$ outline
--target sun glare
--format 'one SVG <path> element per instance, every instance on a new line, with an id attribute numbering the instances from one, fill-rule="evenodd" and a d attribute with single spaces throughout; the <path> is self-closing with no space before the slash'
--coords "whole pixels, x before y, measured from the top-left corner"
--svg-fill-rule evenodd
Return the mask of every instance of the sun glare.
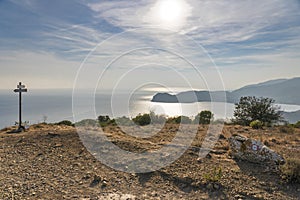
<path id="1" fill-rule="evenodd" d="M 186 0 L 158 0 L 150 10 L 150 11 L 147 16 L 148 17 L 148 21 L 152 23 L 153 24 L 169 28 L 174 28 L 174 29 L 178 30 L 184 25 L 187 18 L 191 13 L 191 6 L 184 1 Z"/>
<path id="2" fill-rule="evenodd" d="M 182 8 L 179 1 L 175 0 L 165 0 L 161 2 L 160 1 L 159 10 L 159 15 L 162 20 L 167 21 L 173 21 L 179 18 L 182 14 Z"/>

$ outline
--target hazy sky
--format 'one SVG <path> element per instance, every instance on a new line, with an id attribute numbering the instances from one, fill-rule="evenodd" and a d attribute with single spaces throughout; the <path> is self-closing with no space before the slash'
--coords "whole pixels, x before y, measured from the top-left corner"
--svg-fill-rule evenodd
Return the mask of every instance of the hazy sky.
<path id="1" fill-rule="evenodd" d="M 250 0 L 240 1 L 234 0 L 222 1 L 200 0 L 141 0 L 137 1 L 117 0 L 0 0 L 0 43 L 1 89 L 14 88 L 19 81 L 23 81 L 29 88 L 72 88 L 77 75 L 76 87 L 85 88 L 99 87 L 104 89 L 117 88 L 121 89 L 143 87 L 148 84 L 155 86 L 178 87 L 191 87 L 199 89 L 222 89 L 223 83 L 226 89 L 234 89 L 252 83 L 279 78 L 300 77 L 300 0 Z"/>

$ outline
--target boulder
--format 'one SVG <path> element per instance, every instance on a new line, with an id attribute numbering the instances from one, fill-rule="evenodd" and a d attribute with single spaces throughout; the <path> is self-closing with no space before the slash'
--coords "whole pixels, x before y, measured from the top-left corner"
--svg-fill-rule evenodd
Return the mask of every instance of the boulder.
<path id="1" fill-rule="evenodd" d="M 277 165 L 284 164 L 285 162 L 284 158 L 277 153 L 273 150 L 264 145 L 261 141 L 256 140 L 240 135 L 230 136 L 229 140 L 231 155 L 235 158 L 243 160 L 254 163 L 267 164 L 273 164 Z"/>

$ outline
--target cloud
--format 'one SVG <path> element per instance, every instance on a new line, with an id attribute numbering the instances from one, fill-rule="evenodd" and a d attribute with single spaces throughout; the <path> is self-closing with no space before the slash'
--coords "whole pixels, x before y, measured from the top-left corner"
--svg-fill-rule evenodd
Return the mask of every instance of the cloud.
<path id="1" fill-rule="evenodd" d="M 5 28 L 0 30 L 0 51 L 5 52 L 1 66 L 13 66 L 11 70 L 7 67 L 3 67 L 2 72 L 11 77 L 14 71 L 20 71 L 22 59 L 28 59 L 25 69 L 32 70 L 42 68 L 46 71 L 52 71 L 51 65 L 62 66 L 67 69 L 77 70 L 77 66 L 94 50 L 89 61 L 97 66 L 97 70 L 101 70 L 113 59 L 127 52 L 134 51 L 123 58 L 118 67 L 123 70 L 142 64 L 160 62 L 162 58 L 175 68 L 188 76 L 193 77 L 187 65 L 177 61 L 179 57 L 160 51 L 163 49 L 178 53 L 194 63 L 200 70 L 211 69 L 212 65 L 209 57 L 210 55 L 227 78 L 232 74 L 236 77 L 234 70 L 244 70 L 241 76 L 249 72 L 247 79 L 251 75 L 255 76 L 255 70 L 261 67 L 283 71 L 287 76 L 300 74 L 297 70 L 295 74 L 291 69 L 299 68 L 300 28 L 300 9 L 299 2 L 295 0 L 288 1 L 270 0 L 263 1 L 253 0 L 240 1 L 176 0 L 184 5 L 182 20 L 178 20 L 178 24 L 170 23 L 162 23 L 157 13 L 159 1 L 142 0 L 136 1 L 115 0 L 111 1 L 105 0 L 101 1 L 91 0 L 60 1 L 54 0 L 50 2 L 33 0 L 27 0 L 21 1 L 12 0 L 8 1 L 1 1 L 0 12 L 3 16 L 0 20 L 0 26 Z M 277 76 L 277 72 L 273 71 L 269 73 L 270 78 Z M 230 87 L 236 87 L 242 79 L 233 84 L 229 83 Z M 38 65 L 38 61 L 46 64 L 42 66 Z M 289 68 L 285 72 L 282 65 Z M 146 46 L 153 50 L 145 50 Z M 8 57 L 9 53 L 15 57 Z M 72 78 L 68 76 L 68 83 Z M 196 77 L 192 80 L 197 83 Z M 47 55 L 49 60 L 47 64 Z"/>

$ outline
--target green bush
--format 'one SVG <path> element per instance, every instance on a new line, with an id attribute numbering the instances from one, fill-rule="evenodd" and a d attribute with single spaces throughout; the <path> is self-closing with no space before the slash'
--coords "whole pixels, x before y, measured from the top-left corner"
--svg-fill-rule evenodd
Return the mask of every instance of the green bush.
<path id="1" fill-rule="evenodd" d="M 300 183 L 300 159 L 298 158 L 291 158 L 293 159 L 288 159 L 286 160 L 286 164 L 281 167 L 281 169 L 282 175 L 284 179 L 290 182 L 296 183 Z"/>
<path id="2" fill-rule="evenodd" d="M 63 120 L 55 124 L 58 125 L 63 125 L 70 126 L 74 126 L 72 122 L 68 120 Z"/>
<path id="3" fill-rule="evenodd" d="M 254 129 L 262 129 L 263 125 L 264 125 L 263 122 L 262 122 L 259 120 L 255 120 L 250 123 L 250 127 L 252 127 Z"/>
<path id="4" fill-rule="evenodd" d="M 151 123 L 151 119 L 150 114 L 141 114 L 137 115 L 135 118 L 131 119 L 138 125 L 142 126 L 149 125 Z"/>
<path id="5" fill-rule="evenodd" d="M 191 124 L 192 122 L 192 121 L 189 117 L 185 116 L 177 116 L 179 117 L 174 117 L 168 118 L 167 123 L 178 124 Z"/>
<path id="6" fill-rule="evenodd" d="M 296 128 L 300 128 L 300 121 L 298 121 L 298 122 L 294 124 L 295 129 Z"/>
<path id="7" fill-rule="evenodd" d="M 104 127 L 110 125 L 115 125 L 116 123 L 115 124 L 115 119 L 110 119 L 110 117 L 106 115 L 107 116 L 104 116 L 100 115 L 99 117 L 98 115 L 98 121 L 101 127 Z"/>
<path id="8" fill-rule="evenodd" d="M 204 174 L 204 178 L 206 181 L 207 182 L 219 182 L 221 180 L 222 174 L 222 168 L 220 167 L 214 167 L 213 170 L 208 173 Z"/>
<path id="9" fill-rule="evenodd" d="M 213 118 L 213 113 L 211 111 L 205 110 L 203 111 L 202 111 L 198 114 L 195 116 L 194 123 L 205 124 L 210 124 L 210 123 Z"/>

